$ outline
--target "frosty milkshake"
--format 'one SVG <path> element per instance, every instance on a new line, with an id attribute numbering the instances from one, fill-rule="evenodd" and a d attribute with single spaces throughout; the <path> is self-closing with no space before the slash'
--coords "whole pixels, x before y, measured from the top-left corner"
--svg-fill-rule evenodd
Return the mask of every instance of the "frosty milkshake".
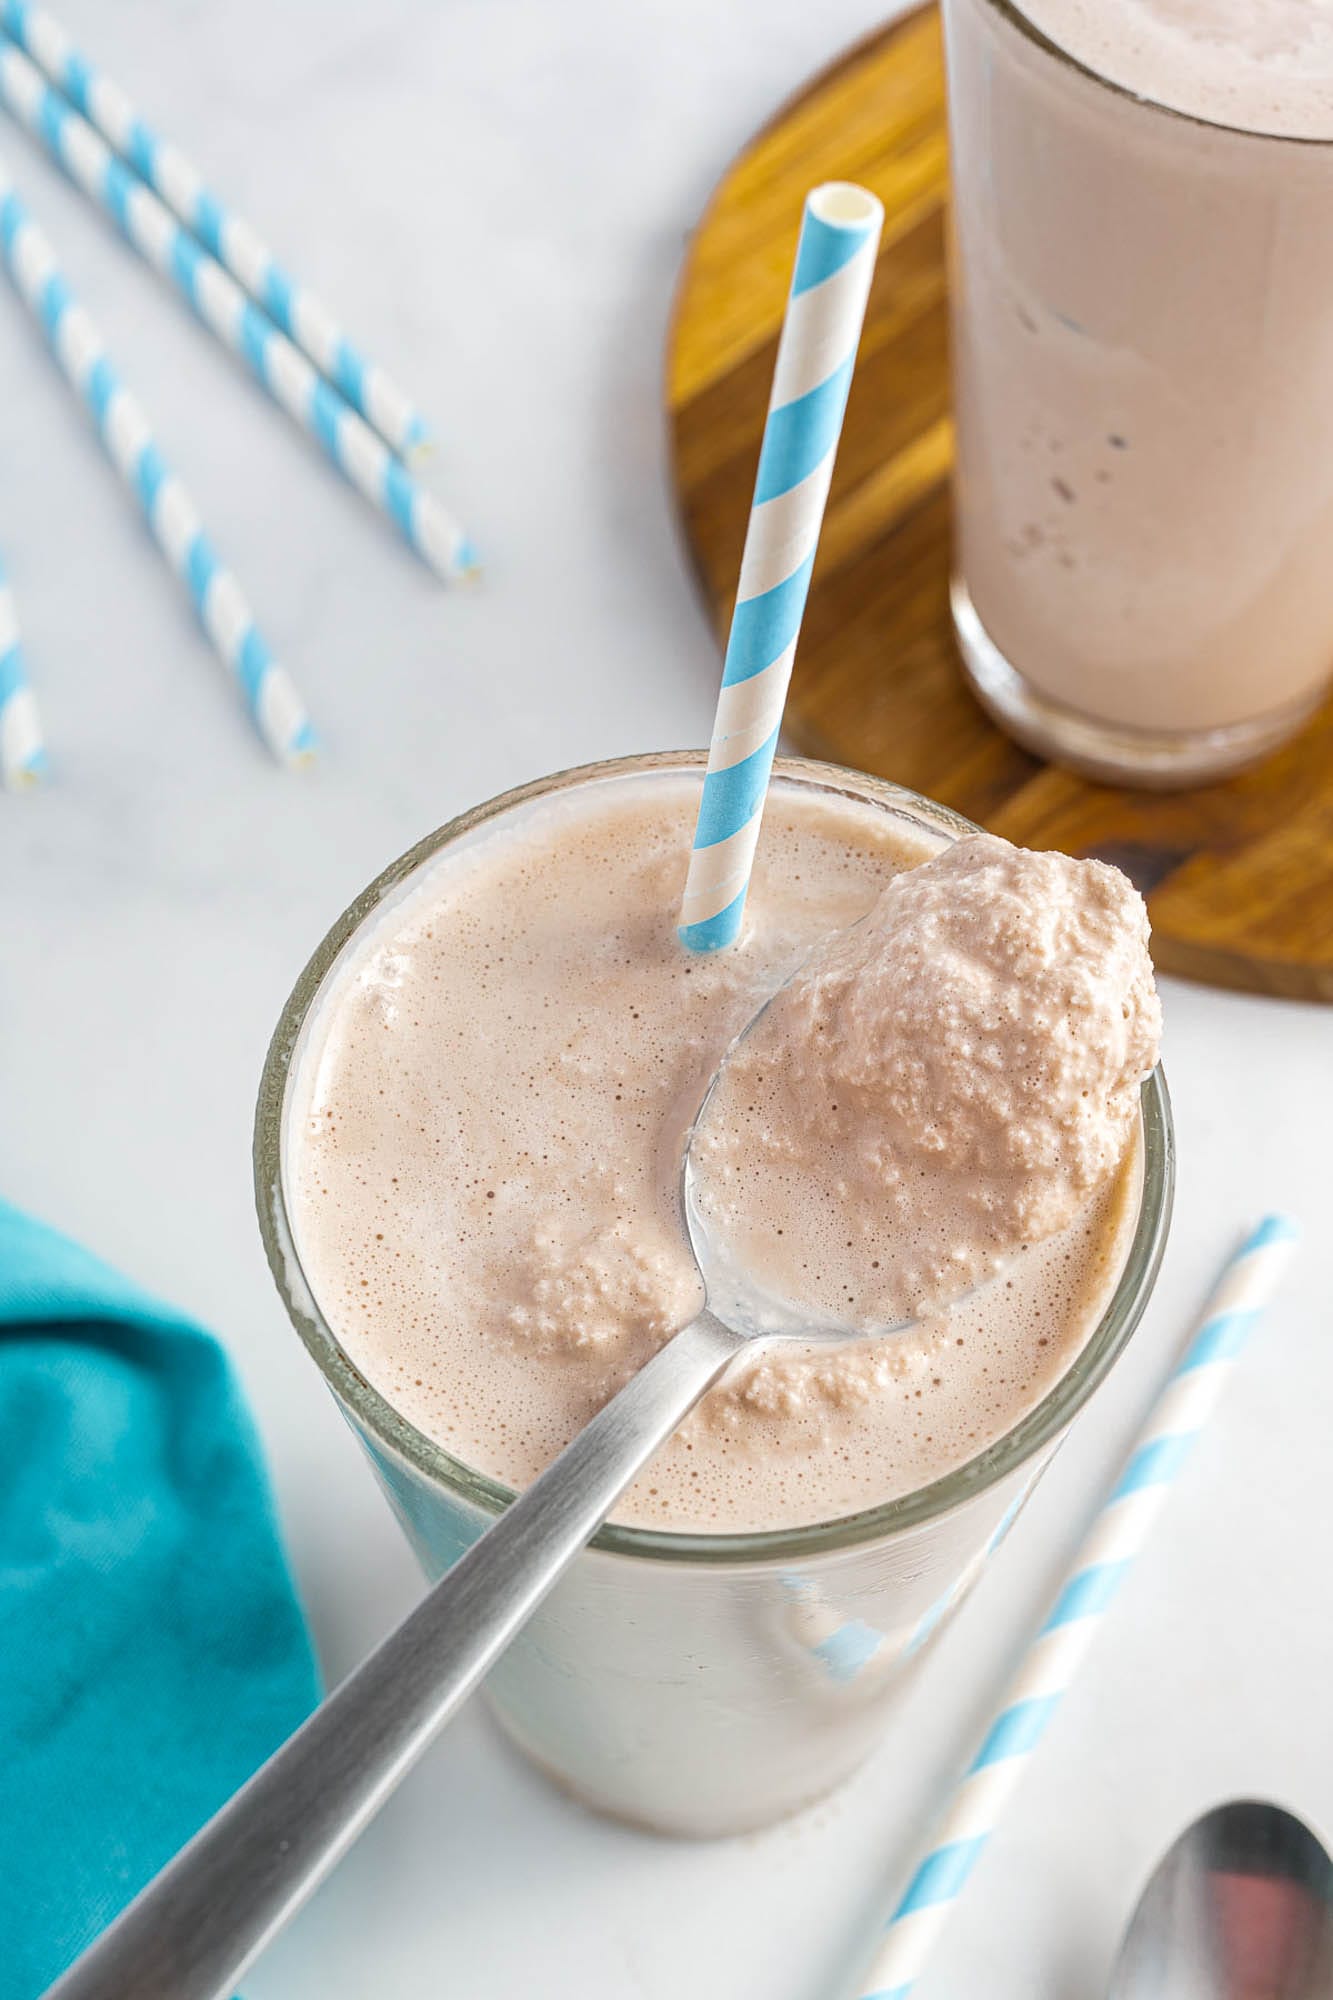
<path id="1" fill-rule="evenodd" d="M 354 911 L 309 975 L 266 1085 L 283 1136 L 273 1159 L 261 1104 L 259 1172 L 291 1307 L 361 1433 L 428 1567 L 442 1568 L 700 1304 L 677 1197 L 684 1137 L 718 1062 L 737 1032 L 830 934 L 842 934 L 966 829 L 890 788 L 809 767 L 775 781 L 741 943 L 712 959 L 688 956 L 673 926 L 698 798 L 698 770 L 665 761 L 544 788 L 465 829 Z M 1061 1206 L 1015 1212 L 1001 1228 L 1031 1241 L 990 1286 L 994 1245 L 966 1202 L 901 1277 L 921 1318 L 906 1337 L 744 1359 L 704 1401 L 652 1464 L 492 1678 L 491 1693 L 509 1729 L 541 1763 L 597 1805 L 681 1831 L 720 1831 L 762 1820 L 826 1789 L 866 1751 L 888 1696 L 972 1577 L 1061 1429 L 1126 1335 L 1143 1299 L 1164 1202 L 1160 1099 L 1140 1119 L 1138 1078 L 1152 1062 L 1156 1001 L 1105 956 L 1112 1007 L 1102 1022 L 1081 978 L 1050 1018 L 1079 1015 L 1079 1047 L 1119 1050 L 1094 1082 L 1061 1058 Z M 997 1032 L 1013 1060 L 979 1092 L 962 1051 L 977 1045 L 977 1020 L 951 1042 L 954 1108 L 965 1098 L 997 1184 L 1031 1186 L 1029 1111 L 1052 1098 L 1032 1064 L 1033 1019 L 1012 1017 Z M 1033 942 L 996 928 L 992 911 L 1016 864 L 1001 843 L 979 841 L 971 985 Z M 855 1189 L 835 1189 L 827 1214 L 844 1213 L 873 1297 L 894 1263 Z M 921 1276 L 963 1242 L 978 1258 L 946 1298 Z M 1127 934 L 1146 978 L 1141 905 L 1110 870 Z M 1050 936 L 1066 938 L 1062 857 L 1026 857 L 1051 864 Z M 798 1250 L 800 1221 L 772 1213 L 769 1245 Z M 750 1143 L 712 1150 L 721 1189 Z M 1074 1145 L 1084 1103 L 1096 1110 L 1097 1140 Z M 965 870 L 934 893 L 966 898 Z"/>
<path id="2" fill-rule="evenodd" d="M 945 0 L 954 192 L 954 358 L 958 437 L 955 621 L 965 665 L 982 702 L 1024 743 L 1100 774 L 1151 784 L 1187 783 L 1241 766 L 1284 740 L 1319 703 L 1333 670 L 1333 232 L 1333 19 L 1307 0 Z"/>

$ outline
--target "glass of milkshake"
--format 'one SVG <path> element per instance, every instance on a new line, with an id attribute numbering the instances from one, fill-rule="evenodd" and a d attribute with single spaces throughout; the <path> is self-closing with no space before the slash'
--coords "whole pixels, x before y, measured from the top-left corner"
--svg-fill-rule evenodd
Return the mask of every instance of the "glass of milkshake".
<path id="1" fill-rule="evenodd" d="M 865 916 L 886 882 L 975 830 L 949 812 L 879 780 L 799 760 L 776 765 L 742 939 L 712 958 L 687 955 L 674 935 L 704 758 L 689 754 L 635 758 L 555 776 L 491 802 L 431 835 L 359 896 L 315 953 L 279 1022 L 260 1091 L 255 1180 L 266 1249 L 288 1311 L 358 1437 L 429 1575 L 439 1575 L 701 1302 L 677 1194 L 685 1137 L 720 1059 L 739 1031 L 818 943 Z M 714 1836 L 766 1823 L 825 1793 L 858 1765 L 1068 1427 L 1132 1335 L 1152 1287 L 1169 1219 L 1173 1153 L 1165 1088 L 1156 1070 L 1144 1086 L 1129 1142 L 1070 1226 L 1025 1250 L 999 1278 L 896 1338 L 738 1363 L 660 1452 L 488 1679 L 488 1698 L 509 1735 L 551 1776 L 591 1806 L 670 1833 Z"/>
<path id="2" fill-rule="evenodd" d="M 1296 731 L 1328 691 L 1333 656 L 1333 14 L 1301 0 L 943 0 L 949 83 L 953 198 L 953 352 L 957 437 L 954 621 L 966 673 L 988 712 L 1028 748 L 1110 780 L 1163 787 L 1211 779 L 1256 760 Z"/>

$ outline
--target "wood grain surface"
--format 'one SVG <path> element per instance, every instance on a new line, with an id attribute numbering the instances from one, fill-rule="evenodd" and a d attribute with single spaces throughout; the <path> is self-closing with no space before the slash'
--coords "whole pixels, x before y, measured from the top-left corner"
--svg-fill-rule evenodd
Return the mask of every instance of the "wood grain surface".
<path id="1" fill-rule="evenodd" d="M 788 732 L 800 750 L 900 780 L 1016 841 L 1116 860 L 1148 895 L 1159 966 L 1197 980 L 1290 996 L 1333 1000 L 1333 703 L 1292 744 L 1249 774 L 1191 791 L 1166 794 L 1112 790 L 1042 763 L 1015 746 L 990 723 L 964 687 L 948 618 L 950 426 L 944 240 L 947 164 L 942 57 L 936 8 L 927 6 L 852 50 L 785 107 L 732 165 L 701 220 L 680 279 L 668 358 L 667 387 L 676 496 L 687 543 L 721 639 L 729 618 L 804 192 L 825 178 L 857 179 L 884 200 L 886 227 L 789 701 Z"/>

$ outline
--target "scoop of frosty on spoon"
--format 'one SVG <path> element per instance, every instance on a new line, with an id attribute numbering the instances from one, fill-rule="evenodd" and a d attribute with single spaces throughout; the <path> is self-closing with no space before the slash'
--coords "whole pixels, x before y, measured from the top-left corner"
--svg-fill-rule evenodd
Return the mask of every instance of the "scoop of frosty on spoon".
<path id="1" fill-rule="evenodd" d="M 736 1272 L 735 1312 L 749 1324 L 760 1287 L 800 1316 L 862 1334 L 889 1331 L 942 1310 L 994 1276 L 1016 1251 L 1055 1236 L 1077 1217 L 1124 1160 L 1139 1107 L 1139 1084 L 1155 1064 L 1161 1024 L 1142 900 L 1119 870 L 976 835 L 893 879 L 861 922 L 824 940 L 749 1026 L 721 1066 L 693 1132 L 686 1172 L 687 1212 L 697 1255 L 706 1246 L 711 1309 L 730 1318 L 726 1274 Z"/>
<path id="2" fill-rule="evenodd" d="M 892 881 L 863 923 L 821 945 L 734 1044 L 712 1084 L 685 1150 L 681 1200 L 707 1303 L 619 1392 L 370 1657 L 217 1815 L 48 1994 L 55 2000 L 225 2000 L 248 1965 L 332 1868 L 596 1531 L 654 1452 L 737 1357 L 778 1341 L 835 1344 L 896 1333 L 987 1281 L 1008 1256 L 1064 1227 L 1121 1162 L 1138 1104 L 1138 1084 L 1155 1060 L 1159 1022 L 1142 901 L 1116 871 L 975 836 Z"/>

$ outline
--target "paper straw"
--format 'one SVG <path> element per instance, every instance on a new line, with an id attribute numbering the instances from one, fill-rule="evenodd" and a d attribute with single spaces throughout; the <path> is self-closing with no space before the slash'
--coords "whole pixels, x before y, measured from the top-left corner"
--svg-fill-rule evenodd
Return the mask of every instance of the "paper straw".
<path id="1" fill-rule="evenodd" d="M 870 192 L 848 183 L 830 183 L 813 190 L 807 198 L 775 370 L 701 802 L 681 912 L 679 938 L 693 952 L 715 951 L 732 943 L 739 933 L 779 730 L 883 222 L 883 207 Z"/>
<path id="2" fill-rule="evenodd" d="M 46 11 L 20 0 L 0 0 L 0 23 L 143 180 L 158 193 L 181 222 L 233 276 L 396 453 L 406 458 L 420 451 L 429 437 L 424 420 L 401 388 L 351 342 L 327 307 L 286 272 L 249 223 L 223 205 L 180 151 L 149 128 L 121 88 L 75 49 L 67 31 Z"/>
<path id="3" fill-rule="evenodd" d="M 2 563 L 0 563 L 0 780 L 8 790 L 28 789 L 46 773 L 47 759 L 37 705 L 27 677 L 13 593 Z"/>
<path id="4" fill-rule="evenodd" d="M 42 327 L 61 371 L 91 411 L 104 447 L 127 487 L 137 498 L 154 539 L 190 593 L 203 628 L 238 683 L 259 732 L 273 753 L 287 765 L 305 765 L 314 753 L 314 736 L 307 714 L 286 671 L 272 659 L 234 576 L 224 567 L 204 533 L 197 510 L 181 482 L 167 468 L 155 444 L 143 410 L 118 377 L 94 324 L 72 297 L 48 241 L 22 203 L 5 168 L 0 163 L 0 249 L 15 285 Z"/>
<path id="5" fill-rule="evenodd" d="M 1260 1224 L 1225 1268 L 1183 1357 L 1172 1372 L 1021 1665 L 978 1751 L 958 1785 L 928 1852 L 916 1867 L 887 1927 L 868 1974 L 857 1990 L 860 2000 L 903 2000 L 912 1990 L 948 1916 L 1100 1628 L 1103 1618 L 1135 1559 L 1146 1543 L 1169 1491 L 1219 1400 L 1242 1346 L 1277 1285 L 1299 1233 L 1292 1220 L 1274 1215 Z"/>
<path id="6" fill-rule="evenodd" d="M 203 323 L 243 360 L 274 400 L 315 440 L 348 481 L 393 522 L 416 552 L 441 576 L 452 581 L 474 575 L 477 561 L 465 534 L 436 498 L 417 483 L 383 442 L 223 267 L 178 223 L 160 199 L 111 150 L 91 125 L 68 105 L 13 42 L 0 35 L 0 100 L 36 135 L 75 181 L 115 222 L 127 240 L 182 293 Z"/>

